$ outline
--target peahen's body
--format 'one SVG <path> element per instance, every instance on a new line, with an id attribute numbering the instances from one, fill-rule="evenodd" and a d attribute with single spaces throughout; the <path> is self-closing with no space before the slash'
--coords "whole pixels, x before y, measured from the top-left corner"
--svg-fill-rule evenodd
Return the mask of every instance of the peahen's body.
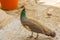
<path id="1" fill-rule="evenodd" d="M 21 22 L 24 27 L 29 30 L 32 31 L 33 34 L 33 32 L 40 33 L 44 34 L 48 36 L 55 37 L 56 33 L 55 35 L 55 32 L 54 32 L 41 24 L 34 20 L 30 19 L 29 20 L 26 16 L 26 14 L 25 7 L 22 11 L 21 15 L 20 19 L 21 17 Z M 38 35 L 37 36 L 38 38 Z M 32 36 L 31 35 L 31 37 L 32 37 Z"/>

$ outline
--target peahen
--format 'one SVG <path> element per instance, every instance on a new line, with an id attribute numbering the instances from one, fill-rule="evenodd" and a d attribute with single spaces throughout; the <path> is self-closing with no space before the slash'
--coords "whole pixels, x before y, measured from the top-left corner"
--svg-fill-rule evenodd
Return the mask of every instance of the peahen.
<path id="1" fill-rule="evenodd" d="M 33 36 L 33 32 L 36 32 L 37 34 L 36 38 L 38 38 L 39 34 L 38 36 L 39 33 L 44 34 L 48 36 L 55 37 L 56 33 L 53 31 L 44 26 L 42 25 L 44 24 L 41 24 L 34 20 L 30 19 L 29 20 L 26 16 L 26 9 L 24 8 L 21 13 L 21 16 L 20 17 L 22 25 L 28 30 L 32 32 L 31 36 L 29 37 L 32 38 Z"/>

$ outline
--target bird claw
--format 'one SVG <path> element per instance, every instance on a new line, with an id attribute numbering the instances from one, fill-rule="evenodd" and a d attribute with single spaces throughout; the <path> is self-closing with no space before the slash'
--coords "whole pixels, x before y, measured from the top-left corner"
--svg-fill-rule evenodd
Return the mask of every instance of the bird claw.
<path id="1" fill-rule="evenodd" d="M 38 40 L 38 37 L 33 38 L 36 40 Z"/>
<path id="2" fill-rule="evenodd" d="M 26 37 L 28 38 L 32 38 L 34 36 L 28 36 L 30 37 Z"/>
<path id="3" fill-rule="evenodd" d="M 35 40 L 38 40 L 38 38 L 35 38 Z"/>

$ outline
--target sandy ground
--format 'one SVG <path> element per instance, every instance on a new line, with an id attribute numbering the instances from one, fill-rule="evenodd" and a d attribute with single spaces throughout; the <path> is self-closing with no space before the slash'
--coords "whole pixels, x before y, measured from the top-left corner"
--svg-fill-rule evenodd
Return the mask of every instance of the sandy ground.
<path id="1" fill-rule="evenodd" d="M 0 40 L 36 40 L 33 38 L 36 37 L 36 33 L 34 33 L 34 37 L 30 39 L 29 38 L 26 38 L 31 35 L 31 32 L 25 29 L 22 25 L 19 18 L 20 18 L 20 13 L 21 13 L 22 8 L 16 9 L 16 10 L 12 10 L 12 11 L 6 11 L 3 13 L 3 11 L 2 12 L 0 12 L 0 15 L 2 15 L 2 16 L 0 16 L 1 18 L 0 18 L 0 24 L 1 26 L 0 27 L 2 27 L 2 28 L 0 28 Z M 43 5 L 37 7 L 36 6 L 33 6 L 34 2 L 29 5 L 24 6 L 26 7 L 26 9 L 28 12 L 27 12 L 27 17 L 35 20 L 37 20 L 48 27 L 48 28 L 50 28 L 51 30 L 54 30 L 56 32 L 56 37 L 55 38 L 52 38 L 42 34 L 39 34 L 39 37 L 38 40 L 60 40 L 60 21 L 59 21 L 60 20 L 60 14 L 59 14 L 60 13 L 60 9 L 59 8 L 56 8 L 55 7 L 54 8 L 49 6 L 43 6 Z M 53 9 L 53 10 L 56 10 L 56 12 L 58 12 L 58 15 L 57 16 L 52 16 L 52 17 L 47 19 L 45 14 L 46 14 L 46 11 L 45 10 Z M 54 13 L 53 15 L 56 15 L 55 11 L 52 11 L 51 13 Z M 1 23 L 1 19 L 3 20 Z M 19 7 L 20 7 L 20 4 L 19 4 Z M 44 8 L 41 10 L 41 8 Z M 39 10 L 41 10 L 40 12 Z M 58 9 L 59 11 L 57 11 Z M 40 7 L 40 9 L 39 8 Z M 36 9 L 34 10 L 34 9 Z M 32 12 L 30 13 L 30 12 Z M 36 15 L 34 16 L 34 15 Z M 58 18 L 57 17 L 58 16 Z M 8 20 L 6 21 L 6 20 Z M 39 4 L 40 5 L 40 4 Z M 31 5 L 32 5 L 32 6 Z M 30 7 L 30 8 L 29 7 Z M 35 7 L 35 8 L 34 7 Z M 49 7 L 50 7 L 50 8 Z M 32 8 L 32 9 L 31 8 Z M 48 8 L 48 9 L 47 9 Z M 28 9 L 28 10 L 27 9 Z M 44 12 L 43 12 L 44 11 Z M 37 13 L 38 12 L 38 13 Z M 3 13 L 3 14 L 2 13 Z M 5 16 L 4 16 L 5 15 Z M 43 16 L 44 15 L 44 16 Z M 3 16 L 4 16 L 4 17 Z M 58 20 L 58 21 L 57 21 Z M 5 25 L 4 25 L 5 24 Z M 3 26 L 2 26 L 3 25 Z"/>

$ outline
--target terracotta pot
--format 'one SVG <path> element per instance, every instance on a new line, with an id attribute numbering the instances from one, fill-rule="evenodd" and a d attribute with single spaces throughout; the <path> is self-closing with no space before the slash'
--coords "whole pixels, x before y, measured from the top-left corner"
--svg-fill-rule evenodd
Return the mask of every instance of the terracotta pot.
<path id="1" fill-rule="evenodd" d="M 11 10 L 16 9 L 18 6 L 18 0 L 0 0 L 2 9 Z"/>

